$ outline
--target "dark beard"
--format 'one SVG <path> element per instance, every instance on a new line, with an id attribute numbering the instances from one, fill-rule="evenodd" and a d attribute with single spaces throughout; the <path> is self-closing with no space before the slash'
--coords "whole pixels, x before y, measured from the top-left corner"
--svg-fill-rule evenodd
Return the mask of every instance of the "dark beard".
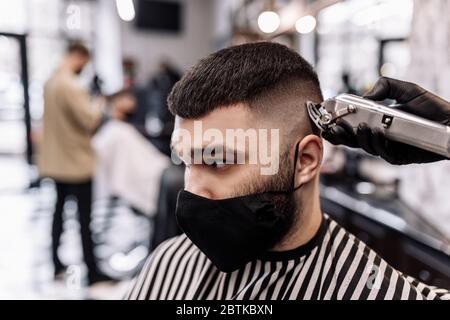
<path id="1" fill-rule="evenodd" d="M 272 245 L 273 246 L 282 240 L 289 232 L 297 220 L 301 212 L 301 204 L 296 203 L 293 192 L 291 192 L 294 188 L 294 182 L 293 178 L 294 174 L 294 164 L 289 158 L 289 153 L 285 152 L 280 158 L 279 170 L 278 174 L 274 175 L 267 179 L 256 179 L 242 188 L 237 196 L 269 192 L 276 192 L 272 194 L 272 202 L 274 206 L 276 215 L 278 216 L 278 222 L 279 226 L 277 234 L 273 234 Z M 277 192 L 285 192 L 283 193 L 275 193 Z"/>

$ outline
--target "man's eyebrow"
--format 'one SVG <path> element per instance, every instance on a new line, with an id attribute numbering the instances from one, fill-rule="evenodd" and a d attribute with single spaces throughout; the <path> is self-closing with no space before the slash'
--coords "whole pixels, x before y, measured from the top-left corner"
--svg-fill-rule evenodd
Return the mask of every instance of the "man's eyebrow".
<path id="1" fill-rule="evenodd" d="M 200 148 L 192 148 L 191 151 L 191 155 L 193 155 L 193 152 L 201 152 L 202 156 L 206 153 L 204 152 L 207 151 L 207 155 L 213 157 L 227 157 L 233 155 L 235 159 L 238 155 L 246 157 L 246 150 L 244 151 L 239 150 L 234 148 L 224 147 L 221 145 L 208 145 L 208 146 Z"/>
<path id="2" fill-rule="evenodd" d="M 245 162 L 248 157 L 247 149 L 243 151 L 234 148 L 230 148 L 222 145 L 209 145 L 204 147 L 198 148 L 190 148 L 189 152 L 192 160 L 195 160 L 195 154 L 198 153 L 200 154 L 202 159 L 203 159 L 205 155 L 205 151 L 207 151 L 207 155 L 206 158 L 216 158 L 221 157 L 226 160 L 231 158 L 231 155 L 234 162 L 239 158 L 243 158 Z M 175 150 L 176 154 L 180 156 L 184 149 L 177 144 L 171 144 L 171 150 Z M 220 151 L 217 153 L 215 152 Z"/>

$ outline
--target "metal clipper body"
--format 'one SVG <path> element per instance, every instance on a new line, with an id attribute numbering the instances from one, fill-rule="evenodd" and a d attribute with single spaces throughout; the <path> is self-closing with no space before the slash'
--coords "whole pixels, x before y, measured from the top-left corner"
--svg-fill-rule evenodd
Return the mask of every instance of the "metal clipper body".
<path id="1" fill-rule="evenodd" d="M 450 127 L 442 124 L 425 119 L 397 109 L 394 107 L 389 107 L 355 95 L 347 94 L 341 94 L 320 104 L 316 104 L 311 102 L 307 102 L 307 107 L 308 113 L 313 122 L 322 130 L 327 130 L 336 124 L 336 121 L 341 118 L 352 127 L 355 133 L 359 123 L 365 123 L 372 129 L 378 128 L 385 134 L 387 138 L 396 141 L 410 145 L 442 155 L 446 157 L 450 158 Z"/>

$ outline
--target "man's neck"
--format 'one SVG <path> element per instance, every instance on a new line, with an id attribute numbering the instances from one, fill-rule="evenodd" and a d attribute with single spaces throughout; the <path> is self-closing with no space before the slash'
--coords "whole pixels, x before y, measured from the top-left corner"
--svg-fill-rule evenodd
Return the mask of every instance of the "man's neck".
<path id="1" fill-rule="evenodd" d="M 285 251 L 294 249 L 307 243 L 315 236 L 319 229 L 322 222 L 323 215 L 320 206 L 318 187 L 316 185 L 311 192 L 305 192 L 303 193 L 299 202 L 302 206 L 301 212 L 297 212 L 297 217 L 291 229 L 281 241 L 272 248 L 273 251 Z"/>

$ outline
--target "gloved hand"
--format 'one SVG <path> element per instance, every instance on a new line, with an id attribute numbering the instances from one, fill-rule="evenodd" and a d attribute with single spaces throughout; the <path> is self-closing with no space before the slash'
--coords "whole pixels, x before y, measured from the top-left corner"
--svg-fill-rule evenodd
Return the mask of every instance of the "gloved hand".
<path id="1" fill-rule="evenodd" d="M 381 130 L 377 129 L 373 130 L 363 123 L 359 125 L 355 134 L 350 126 L 343 120 L 337 122 L 338 125 L 329 130 L 322 133 L 322 136 L 331 143 L 336 145 L 341 144 L 356 148 L 361 148 L 373 155 L 381 157 L 390 163 L 399 165 L 404 164 L 433 162 L 443 160 L 448 158 L 405 144 L 387 139 Z M 415 84 L 389 78 L 381 77 L 374 86 L 364 97 L 373 100 L 379 101 L 387 99 L 395 99 L 397 103 L 402 104 L 398 109 L 434 121 L 450 126 L 450 103 L 440 98 Z"/>

